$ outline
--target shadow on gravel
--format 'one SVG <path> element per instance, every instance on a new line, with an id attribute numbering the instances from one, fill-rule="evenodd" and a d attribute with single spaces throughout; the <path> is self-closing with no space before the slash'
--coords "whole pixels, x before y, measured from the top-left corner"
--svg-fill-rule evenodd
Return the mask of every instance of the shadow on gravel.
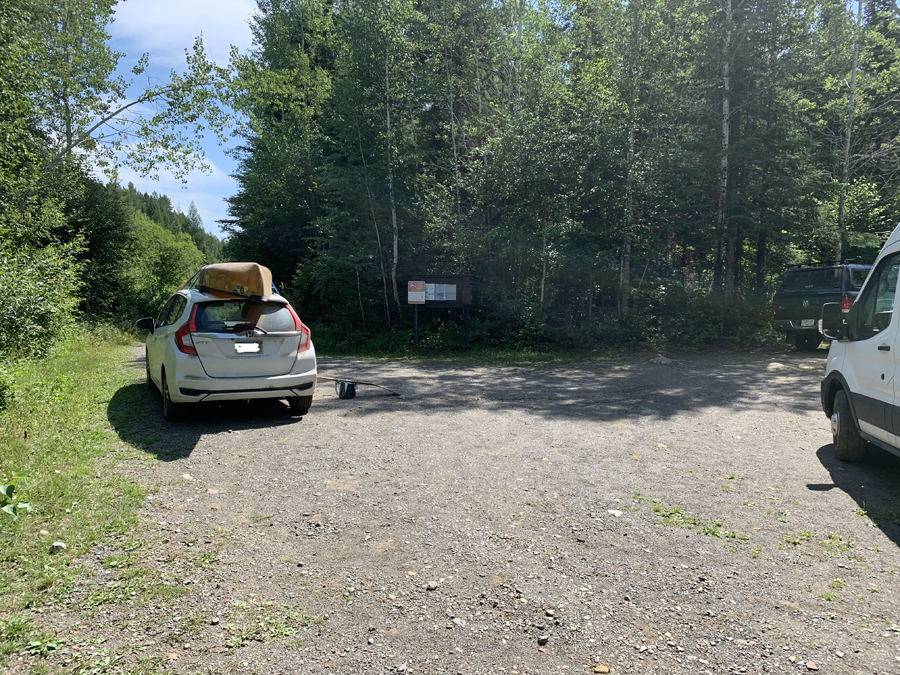
<path id="1" fill-rule="evenodd" d="M 666 365 L 651 364 L 650 358 L 532 366 L 486 367 L 449 363 L 369 361 L 361 359 L 319 359 L 319 372 L 332 377 L 373 381 L 401 394 L 401 398 L 384 397 L 372 387 L 359 387 L 353 405 L 354 414 L 364 415 L 421 408 L 434 412 L 458 410 L 475 405 L 485 410 L 526 409 L 548 418 L 594 419 L 601 422 L 650 416 L 661 420 L 692 412 L 714 408 L 737 411 L 778 409 L 793 413 L 819 410 L 821 369 L 826 350 L 813 353 L 727 354 L 687 356 Z"/>
<path id="2" fill-rule="evenodd" d="M 832 444 L 820 447 L 816 455 L 831 475 L 834 485 L 808 484 L 807 488 L 811 490 L 821 490 L 833 487 L 841 489 L 857 502 L 860 508 L 895 545 L 900 546 L 900 459 L 876 446 L 869 443 L 866 460 L 858 463 L 841 462 L 835 458 Z"/>
<path id="3" fill-rule="evenodd" d="M 200 404 L 191 407 L 184 420 L 177 422 L 167 422 L 162 415 L 162 405 L 159 393 L 142 383 L 124 386 L 116 392 L 108 403 L 107 416 L 113 428 L 121 440 L 155 456 L 164 461 L 172 461 L 189 456 L 202 436 L 237 430 L 248 430 L 270 428 L 298 423 L 303 419 L 293 414 L 286 402 L 276 399 L 265 399 L 248 402 L 237 401 L 231 402 Z"/>

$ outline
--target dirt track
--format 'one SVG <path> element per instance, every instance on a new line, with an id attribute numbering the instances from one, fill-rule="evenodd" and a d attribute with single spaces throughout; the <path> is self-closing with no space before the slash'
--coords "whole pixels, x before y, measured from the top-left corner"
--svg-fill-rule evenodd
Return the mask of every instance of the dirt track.
<path id="1" fill-rule="evenodd" d="M 867 464 L 845 466 L 832 457 L 828 421 L 819 407 L 818 390 L 824 354 L 691 355 L 664 366 L 639 358 L 550 367 L 494 368 L 322 359 L 319 374 L 380 382 L 402 396 L 362 386 L 356 400 L 341 400 L 322 382 L 310 414 L 298 419 L 281 402 L 202 409 L 194 421 L 170 426 L 160 420 L 158 398 L 134 384 L 110 403 L 110 418 L 122 440 L 144 448 L 151 460 L 121 463 L 117 470 L 158 488 L 142 513 L 140 562 L 164 583 L 188 592 L 168 604 L 156 600 L 129 607 L 126 599 L 88 609 L 84 601 L 125 573 L 101 564 L 121 543 L 99 548 L 87 562 L 97 574 L 77 590 L 69 609 L 46 619 L 53 630 L 105 636 L 122 669 L 144 666 L 176 673 L 527 673 L 588 672 L 639 673 L 765 672 L 900 673 L 900 460 L 872 448 Z M 87 647 L 49 658 L 54 665 L 87 663 Z"/>

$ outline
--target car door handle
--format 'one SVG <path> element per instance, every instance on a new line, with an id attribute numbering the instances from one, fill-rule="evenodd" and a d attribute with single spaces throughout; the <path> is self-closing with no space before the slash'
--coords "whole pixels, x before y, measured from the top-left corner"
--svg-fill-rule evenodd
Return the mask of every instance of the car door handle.
<path id="1" fill-rule="evenodd" d="M 889 345 L 879 345 L 878 348 L 879 351 L 890 351 L 890 349 L 891 349 Z"/>

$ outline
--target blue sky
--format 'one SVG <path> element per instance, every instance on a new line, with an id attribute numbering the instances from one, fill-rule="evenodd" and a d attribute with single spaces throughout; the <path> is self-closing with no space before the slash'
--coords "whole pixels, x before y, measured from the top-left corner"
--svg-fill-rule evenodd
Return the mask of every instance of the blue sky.
<path id="1" fill-rule="evenodd" d="M 112 48 L 126 54 L 119 63 L 121 73 L 139 84 L 141 79 L 132 77 L 130 70 L 143 53 L 149 53 L 150 67 L 145 75 L 165 81 L 172 68 L 182 72 L 185 64 L 184 49 L 192 46 L 196 36 L 202 35 L 208 57 L 223 65 L 227 62 L 231 44 L 244 51 L 250 48 L 252 38 L 248 22 L 255 8 L 254 0 L 128 0 L 117 4 L 114 21 L 109 28 Z M 208 136 L 203 140 L 207 163 L 212 167 L 211 175 L 196 171 L 189 176 L 186 188 L 181 182 L 165 172 L 160 172 L 159 181 L 141 177 L 126 167 L 119 170 L 119 181 L 123 185 L 133 182 L 140 191 L 165 194 L 186 213 L 192 201 L 196 204 L 206 229 L 215 234 L 221 234 L 215 221 L 227 217 L 225 199 L 236 191 L 235 181 L 230 177 L 236 163 Z"/>

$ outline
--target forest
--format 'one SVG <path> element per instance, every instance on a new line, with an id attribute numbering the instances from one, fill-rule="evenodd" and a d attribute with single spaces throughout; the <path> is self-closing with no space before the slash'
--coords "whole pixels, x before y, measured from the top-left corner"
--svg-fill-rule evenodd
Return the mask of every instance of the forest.
<path id="1" fill-rule="evenodd" d="M 471 274 L 475 294 L 471 333 L 463 334 L 460 317 L 434 312 L 424 314 L 425 346 L 432 349 L 478 347 L 577 349 L 607 345 L 689 347 L 769 335 L 771 296 L 788 264 L 857 258 L 870 263 L 899 216 L 900 18 L 893 0 L 716 0 L 588 0 L 584 3 L 464 0 L 259 0 L 251 24 L 255 46 L 222 65 L 209 62 L 200 39 L 188 50 L 185 70 L 136 94 L 116 71 L 122 56 L 108 45 L 116 0 L 20 0 L 6 4 L 0 18 L 0 279 L 9 294 L 0 311 L 0 360 L 42 353 L 79 320 L 127 323 L 150 313 L 203 263 L 221 260 L 252 260 L 267 265 L 324 349 L 394 351 L 408 347 L 412 320 L 404 289 L 414 273 Z M 165 197 L 118 185 L 115 168 L 126 165 L 151 178 L 164 166 L 179 176 L 204 162 L 196 137 L 205 134 L 223 141 L 237 138 L 237 192 L 230 198 L 223 242 L 206 232 L 195 208 L 184 215 Z M 136 77 L 148 66 L 145 55 L 131 69 Z"/>
<path id="2" fill-rule="evenodd" d="M 465 0 L 451 4 L 434 0 L 264 0 L 253 22 L 256 49 L 237 65 L 251 102 L 237 176 L 241 188 L 230 201 L 228 255 L 264 261 L 289 285 L 300 307 L 351 341 L 409 319 L 403 291 L 411 273 L 472 274 L 482 340 L 521 344 L 544 340 L 575 345 L 607 342 L 697 344 L 723 337 L 739 339 L 765 328 L 772 294 L 787 264 L 861 257 L 870 263 L 898 218 L 898 15 L 893 1 L 747 0 L 591 0 L 581 3 Z M 431 336 L 436 345 L 454 343 L 459 322 L 440 320 L 447 337 Z"/>

